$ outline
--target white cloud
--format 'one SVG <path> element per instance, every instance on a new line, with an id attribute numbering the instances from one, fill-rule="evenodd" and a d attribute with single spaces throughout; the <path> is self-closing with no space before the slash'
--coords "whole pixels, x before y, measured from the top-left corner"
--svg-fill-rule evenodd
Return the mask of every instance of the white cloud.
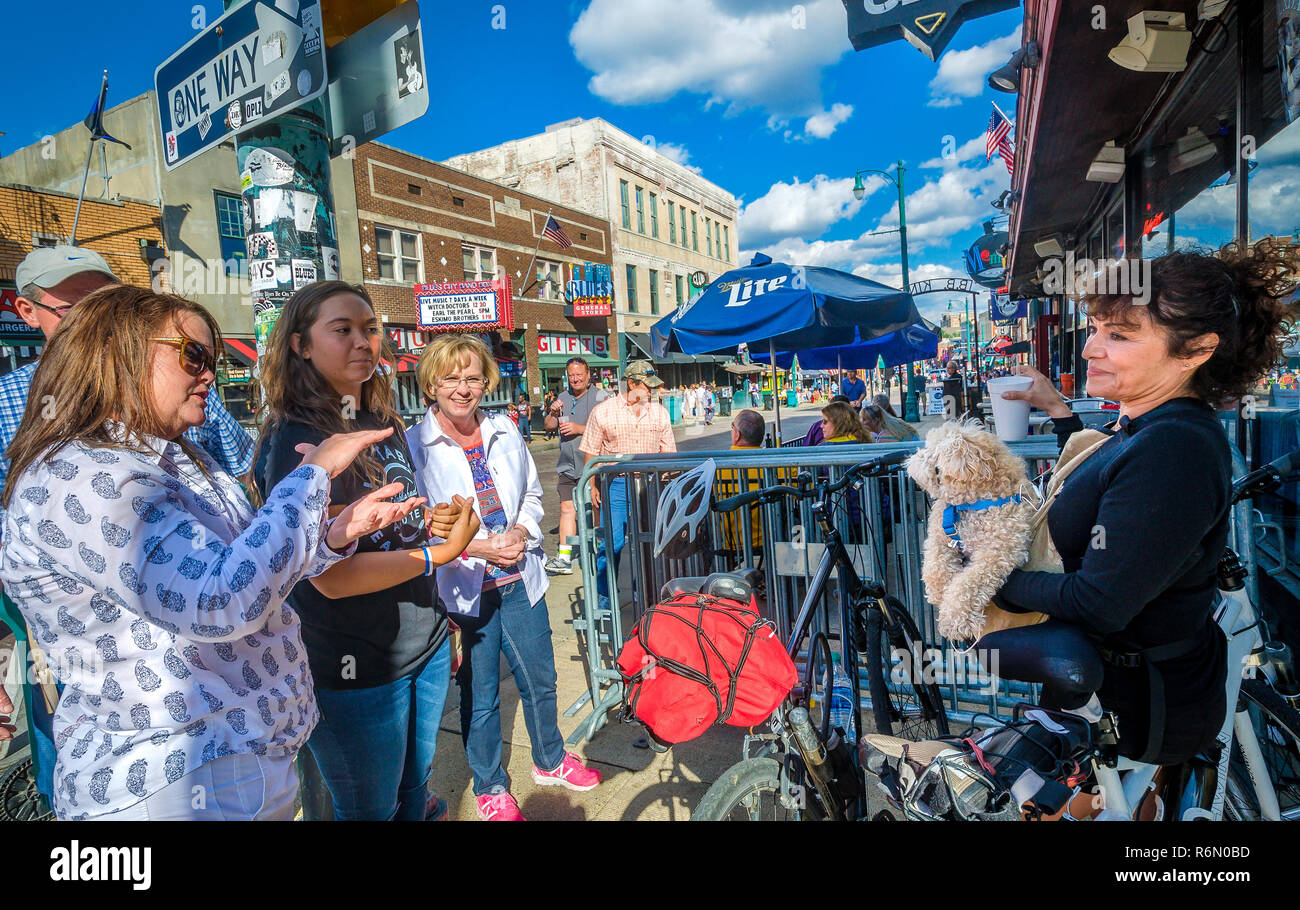
<path id="1" fill-rule="evenodd" d="M 697 174 L 701 174 L 703 169 L 689 163 L 690 153 L 683 145 L 676 143 L 657 143 L 654 147 L 655 151 Z"/>
<path id="2" fill-rule="evenodd" d="M 921 188 L 908 194 L 906 199 L 909 246 L 919 248 L 947 241 L 951 237 L 997 214 L 989 205 L 1009 184 L 1009 176 L 999 158 L 986 164 L 981 161 L 977 167 L 958 167 L 947 169 L 936 179 L 927 180 Z M 876 230 L 896 227 L 898 223 L 897 209 L 890 209 L 882 217 Z"/>
<path id="3" fill-rule="evenodd" d="M 590 0 L 568 36 L 577 60 L 593 72 L 589 87 L 594 94 L 616 104 L 642 104 L 663 101 L 683 91 L 706 96 L 706 106 L 725 104 L 730 115 L 754 107 L 770 114 L 769 129 L 780 130 L 791 117 L 814 118 L 823 113 L 820 72 L 852 50 L 844 35 L 845 12 L 841 0 L 815 0 L 794 6 L 783 3 L 739 3 L 732 0 Z"/>
<path id="4" fill-rule="evenodd" d="M 822 139 L 829 138 L 840 124 L 846 121 L 852 114 L 854 110 L 853 106 L 836 102 L 829 111 L 822 111 L 807 119 L 805 126 L 805 135 Z"/>
<path id="5" fill-rule="evenodd" d="M 1262 163 L 1250 176 L 1250 233 L 1255 238 L 1271 234 L 1290 235 L 1300 220 L 1296 217 L 1295 201 L 1300 195 L 1300 166 L 1292 164 L 1268 166 Z M 1186 229 L 1195 229 L 1210 243 L 1226 243 L 1235 227 L 1236 185 L 1221 185 L 1203 191 L 1175 214 L 1175 238 Z"/>
<path id="6" fill-rule="evenodd" d="M 922 162 L 918 167 L 923 169 L 946 168 L 954 167 L 962 163 L 972 160 L 986 152 L 986 134 L 981 133 L 953 149 L 951 154 L 946 154 L 947 148 L 942 148 L 940 156 Z M 945 136 L 944 141 L 952 137 Z"/>
<path id="7" fill-rule="evenodd" d="M 1021 30 L 1018 26 L 1011 34 L 968 49 L 948 52 L 941 57 L 936 74 L 929 83 L 931 97 L 927 104 L 931 107 L 947 107 L 960 105 L 963 100 L 980 96 L 984 91 L 988 74 L 1005 64 L 1011 55 L 1021 44 Z"/>
<path id="8" fill-rule="evenodd" d="M 794 178 L 792 183 L 779 182 L 772 185 L 764 195 L 743 207 L 738 218 L 738 232 L 742 245 L 757 247 L 788 237 L 820 236 L 834 223 L 857 214 L 866 199 L 884 184 L 878 177 L 865 182 L 864 201 L 855 200 L 852 190 L 853 179 L 833 179 L 825 175 L 817 175 L 807 183 Z"/>

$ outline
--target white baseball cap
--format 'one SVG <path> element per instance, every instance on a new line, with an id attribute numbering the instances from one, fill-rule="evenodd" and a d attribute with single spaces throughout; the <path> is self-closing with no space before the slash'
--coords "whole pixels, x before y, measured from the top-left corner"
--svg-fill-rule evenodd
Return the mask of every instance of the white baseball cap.
<path id="1" fill-rule="evenodd" d="M 117 280 L 116 276 L 103 258 L 93 250 L 67 245 L 37 248 L 27 255 L 17 268 L 15 282 L 19 291 L 32 284 L 44 290 L 50 289 L 67 279 L 85 272 L 97 272 Z"/>

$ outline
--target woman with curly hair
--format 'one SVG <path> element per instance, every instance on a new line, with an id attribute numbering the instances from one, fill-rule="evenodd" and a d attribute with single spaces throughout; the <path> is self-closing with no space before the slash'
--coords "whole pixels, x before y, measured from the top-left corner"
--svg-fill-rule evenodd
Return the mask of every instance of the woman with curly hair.
<path id="1" fill-rule="evenodd" d="M 1152 260 L 1149 300 L 1124 295 L 1098 295 L 1088 300 L 1087 395 L 1119 401 L 1119 418 L 1095 452 L 1069 475 L 1048 513 L 1048 530 L 1064 564 L 1064 573 L 1013 571 L 998 597 L 1006 606 L 1082 626 L 1099 645 L 1107 668 L 1098 694 L 1101 704 L 1119 717 L 1120 753 L 1158 764 L 1181 762 L 1212 744 L 1225 714 L 1226 642 L 1212 615 L 1216 599 L 1216 568 L 1228 536 L 1232 463 L 1228 439 L 1214 410 L 1235 403 L 1280 359 L 1284 329 L 1294 316 L 1281 300 L 1296 288 L 1297 250 L 1264 240 L 1251 249 L 1228 248 L 1219 255 L 1176 253 Z M 1043 408 L 1056 421 L 1059 442 L 1083 427 L 1042 373 L 1019 367 L 1035 381 L 1028 391 L 1002 394 Z M 980 647 L 998 645 L 989 639 L 1023 636 L 1022 629 L 988 635 Z"/>

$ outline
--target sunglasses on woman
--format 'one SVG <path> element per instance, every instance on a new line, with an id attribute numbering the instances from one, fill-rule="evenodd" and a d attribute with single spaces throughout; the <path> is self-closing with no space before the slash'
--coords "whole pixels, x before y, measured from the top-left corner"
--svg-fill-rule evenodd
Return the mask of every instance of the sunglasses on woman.
<path id="1" fill-rule="evenodd" d="M 177 349 L 179 356 L 179 363 L 182 369 L 191 376 L 198 377 L 209 370 L 216 374 L 218 366 L 218 357 L 204 345 L 191 339 L 178 337 L 168 337 L 166 338 L 153 338 L 154 342 L 164 344 Z"/>

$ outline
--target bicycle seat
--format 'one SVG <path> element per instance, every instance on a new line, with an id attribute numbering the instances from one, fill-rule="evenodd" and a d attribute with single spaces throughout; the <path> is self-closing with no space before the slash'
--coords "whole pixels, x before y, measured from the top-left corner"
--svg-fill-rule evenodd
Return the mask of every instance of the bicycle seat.
<path id="1" fill-rule="evenodd" d="M 734 572 L 719 572 L 706 576 L 687 576 L 670 581 L 661 588 L 660 599 L 667 600 L 681 593 L 702 593 L 712 596 L 747 603 L 762 584 L 763 573 L 755 568 L 745 568 Z"/>
<path id="2" fill-rule="evenodd" d="M 1080 626 L 1056 620 L 1049 620 L 1041 624 L 997 631 L 983 637 L 975 644 L 976 652 L 987 670 L 1000 677 L 1044 685 L 1043 701 L 1046 706 L 1069 710 L 1082 707 L 1102 684 L 1104 665 L 1093 641 Z M 988 655 L 995 655 L 996 665 L 989 666 Z"/>

